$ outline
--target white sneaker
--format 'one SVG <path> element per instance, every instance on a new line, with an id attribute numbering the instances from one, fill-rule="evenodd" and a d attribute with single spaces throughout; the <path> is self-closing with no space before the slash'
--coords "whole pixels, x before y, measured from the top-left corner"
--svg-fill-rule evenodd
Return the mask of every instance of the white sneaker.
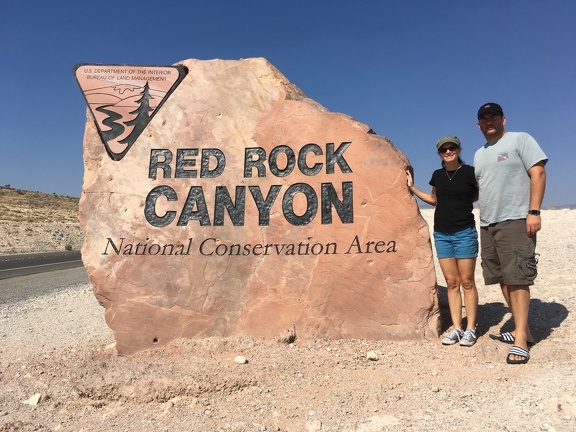
<path id="1" fill-rule="evenodd" d="M 467 347 L 471 346 L 475 344 L 477 339 L 475 332 L 475 330 L 471 329 L 467 329 L 463 334 L 461 337 L 460 344 L 461 346 L 465 346 Z"/>
<path id="2" fill-rule="evenodd" d="M 447 345 L 452 345 L 460 341 L 464 333 L 462 329 L 456 328 L 455 328 L 445 335 L 442 341 L 442 344 Z"/>

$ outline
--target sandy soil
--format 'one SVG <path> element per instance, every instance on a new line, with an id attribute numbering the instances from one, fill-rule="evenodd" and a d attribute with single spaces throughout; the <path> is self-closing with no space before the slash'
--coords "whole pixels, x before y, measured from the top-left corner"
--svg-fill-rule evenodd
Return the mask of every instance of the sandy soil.
<path id="1" fill-rule="evenodd" d="M 308 345 L 265 342 L 248 337 L 178 341 L 166 347 L 125 357 L 116 356 L 112 334 L 104 322 L 103 310 L 96 301 L 89 285 L 71 288 L 53 295 L 10 305 L 0 305 L 0 431 L 359 431 L 576 431 L 576 328 L 572 311 L 576 306 L 576 275 L 573 268 L 576 257 L 576 210 L 546 210 L 543 215 L 543 230 L 538 236 L 539 276 L 532 292 L 530 324 L 536 341 L 528 365 L 510 366 L 504 362 L 509 345 L 490 340 L 488 333 L 511 329 L 510 317 L 498 288 L 484 286 L 478 266 L 477 280 L 480 296 L 478 343 L 470 348 L 441 345 L 440 341 L 382 342 L 359 340 L 316 341 Z M 443 317 L 449 325 L 444 281 L 437 267 Z M 433 210 L 423 210 L 423 215 L 430 224 Z"/>

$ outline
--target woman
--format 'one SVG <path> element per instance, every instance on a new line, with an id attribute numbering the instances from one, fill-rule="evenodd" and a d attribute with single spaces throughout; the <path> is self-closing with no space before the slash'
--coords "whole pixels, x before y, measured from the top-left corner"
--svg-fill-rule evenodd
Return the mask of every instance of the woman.
<path id="1" fill-rule="evenodd" d="M 415 187 L 411 173 L 407 170 L 407 184 L 411 192 L 423 201 L 436 207 L 434 215 L 434 238 L 437 257 L 447 285 L 448 300 L 453 326 L 452 330 L 446 333 L 442 341 L 444 345 L 452 345 L 459 342 L 461 346 L 472 346 L 477 341 L 475 332 L 478 306 L 478 294 L 474 277 L 476 260 L 478 253 L 478 238 L 473 212 L 473 203 L 478 197 L 478 190 L 473 167 L 465 164 L 460 157 L 461 150 L 460 141 L 456 136 L 444 136 L 437 141 L 437 150 L 442 162 L 442 169 L 435 170 L 429 183 L 432 187 L 431 193 L 426 193 Z M 462 287 L 466 312 L 466 330 L 462 329 L 462 300 L 460 287 Z"/>

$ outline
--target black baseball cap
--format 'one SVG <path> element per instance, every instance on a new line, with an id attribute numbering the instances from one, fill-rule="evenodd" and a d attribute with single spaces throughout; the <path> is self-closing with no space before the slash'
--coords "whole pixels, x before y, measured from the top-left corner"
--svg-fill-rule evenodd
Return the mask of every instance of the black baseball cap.
<path id="1" fill-rule="evenodd" d="M 481 116 L 486 113 L 491 113 L 495 115 L 502 116 L 504 116 L 503 110 L 502 110 L 501 106 L 495 103 L 490 102 L 481 106 L 478 111 L 478 112 L 477 116 L 479 120 Z"/>

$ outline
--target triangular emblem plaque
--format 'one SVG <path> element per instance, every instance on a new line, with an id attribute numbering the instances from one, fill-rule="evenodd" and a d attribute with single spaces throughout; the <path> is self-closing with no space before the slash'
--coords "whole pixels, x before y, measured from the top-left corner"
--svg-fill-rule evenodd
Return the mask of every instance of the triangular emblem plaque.
<path id="1" fill-rule="evenodd" d="M 163 104 L 187 74 L 187 68 L 183 66 L 142 66 L 120 65 L 77 64 L 74 68 L 75 77 L 94 118 L 100 136 L 108 153 L 113 160 L 118 161 L 122 159 Z"/>

